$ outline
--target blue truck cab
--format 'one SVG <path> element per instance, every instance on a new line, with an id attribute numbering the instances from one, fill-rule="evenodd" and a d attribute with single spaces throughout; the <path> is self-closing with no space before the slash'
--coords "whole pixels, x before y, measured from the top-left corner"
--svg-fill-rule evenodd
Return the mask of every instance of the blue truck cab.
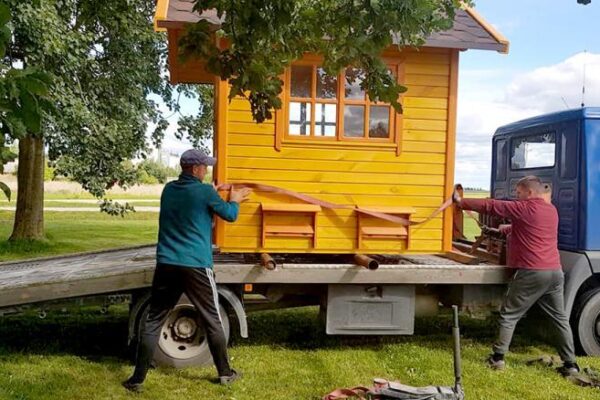
<path id="1" fill-rule="evenodd" d="M 535 175 L 552 186 L 552 201 L 559 213 L 559 230 L 558 241 L 565 278 L 565 307 L 570 314 L 575 336 L 581 350 L 587 354 L 600 355 L 600 108 L 586 107 L 538 116 L 499 127 L 493 137 L 492 156 L 491 193 L 493 198 L 509 198 L 514 196 L 515 186 L 519 179 L 528 175 Z"/>

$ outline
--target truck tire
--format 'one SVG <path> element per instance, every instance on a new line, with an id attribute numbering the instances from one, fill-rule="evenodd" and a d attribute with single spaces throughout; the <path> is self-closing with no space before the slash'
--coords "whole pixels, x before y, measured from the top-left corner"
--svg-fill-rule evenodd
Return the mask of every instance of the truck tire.
<path id="1" fill-rule="evenodd" d="M 580 350 L 585 354 L 591 356 L 600 356 L 600 288 L 596 288 L 583 293 L 577 300 L 574 308 L 573 319 L 574 336 Z"/>
<path id="2" fill-rule="evenodd" d="M 168 316 L 166 321 L 161 330 L 159 341 L 154 356 L 153 365 L 183 368 L 194 366 L 207 366 L 213 363 L 206 338 L 195 308 L 185 294 L 182 296 L 178 303 Z M 149 308 L 149 293 L 139 299 L 137 304 L 133 307 L 130 319 L 134 326 L 135 333 L 131 343 L 134 347 L 138 343 L 142 325 L 146 318 Z M 220 313 L 226 338 L 229 342 L 231 327 L 228 315 L 224 307 L 220 303 Z"/>

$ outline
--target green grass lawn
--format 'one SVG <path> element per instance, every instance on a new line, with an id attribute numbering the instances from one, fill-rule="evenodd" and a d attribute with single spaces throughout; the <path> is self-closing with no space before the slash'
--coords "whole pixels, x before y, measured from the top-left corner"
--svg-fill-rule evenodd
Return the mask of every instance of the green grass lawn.
<path id="1" fill-rule="evenodd" d="M 450 320 L 447 316 L 431 319 L 418 319 L 414 336 L 381 338 L 359 337 L 328 337 L 318 319 L 318 310 L 314 308 L 256 313 L 249 316 L 250 339 L 236 339 L 230 351 L 234 366 L 244 371 L 244 378 L 232 388 L 222 388 L 210 382 L 216 372 L 211 368 L 192 368 L 184 370 L 161 369 L 150 372 L 145 394 L 136 397 L 124 392 L 119 383 L 132 371 L 127 358 L 127 307 L 114 307 L 104 316 L 94 307 L 68 314 L 52 313 L 46 320 L 40 320 L 35 313 L 0 318 L 0 399 L 174 399 L 189 398 L 212 399 L 318 399 L 333 388 L 369 384 L 374 376 L 398 380 L 410 385 L 452 384 Z M 525 360 L 552 351 L 541 339 L 520 328 L 517 332 L 507 371 L 495 372 L 484 367 L 483 362 L 495 333 L 494 320 L 476 320 L 464 318 L 463 323 L 463 357 L 464 381 L 468 399 L 597 399 L 600 391 L 574 386 L 549 369 L 525 366 Z M 136 213 L 123 218 L 110 217 L 100 213 L 46 213 L 47 243 L 14 246 L 4 242 L 11 231 L 13 212 L 0 212 L 0 260 L 26 258 L 155 242 L 157 226 L 157 213 Z M 600 368 L 600 359 L 584 358 L 580 364 Z"/>
<path id="2" fill-rule="evenodd" d="M 12 230 L 14 211 L 0 211 L 0 261 L 6 261 L 15 259 L 48 256 L 67 253 L 79 252 L 154 243 L 156 242 L 158 223 L 158 213 L 131 213 L 123 218 L 109 216 L 100 212 L 45 212 L 45 230 L 48 240 L 42 243 L 38 242 L 33 243 L 21 242 L 15 244 L 6 241 Z"/>
<path id="3" fill-rule="evenodd" d="M 150 371 L 144 394 L 132 396 L 120 387 L 120 382 L 126 378 L 132 369 L 126 356 L 127 312 L 123 307 L 115 307 L 105 316 L 92 308 L 69 315 L 53 314 L 43 321 L 33 315 L 6 317 L 0 320 L 0 398 L 5 399 L 155 399 L 317 399 L 334 388 L 370 384 L 373 377 L 381 377 L 413 385 L 448 385 L 453 382 L 450 319 L 444 316 L 428 319 L 417 319 L 415 336 L 401 337 L 331 337 L 324 334 L 316 308 L 263 312 L 249 315 L 250 339 L 236 339 L 230 350 L 233 367 L 243 370 L 244 378 L 230 388 L 221 388 L 210 381 L 216 376 L 213 368 L 161 369 Z M 526 360 L 552 350 L 541 342 L 529 339 L 530 335 L 520 331 L 515 338 L 513 352 L 507 358 L 509 365 L 506 371 L 496 372 L 485 367 L 483 363 L 496 330 L 493 321 L 466 319 L 462 321 L 463 376 L 467 399 L 495 400 L 514 399 L 598 399 L 598 390 L 574 386 L 549 368 L 525 366 Z M 581 364 L 600 368 L 600 359 L 580 359 Z"/>

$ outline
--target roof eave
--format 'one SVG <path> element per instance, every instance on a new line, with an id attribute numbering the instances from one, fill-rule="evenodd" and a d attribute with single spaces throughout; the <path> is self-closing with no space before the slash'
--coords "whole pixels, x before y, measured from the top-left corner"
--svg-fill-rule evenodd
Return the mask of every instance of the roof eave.
<path id="1" fill-rule="evenodd" d="M 463 50 L 472 49 L 497 51 L 497 52 L 506 54 L 508 51 L 508 46 L 501 43 L 489 43 L 463 42 L 457 43 L 455 42 L 436 39 L 430 39 L 425 42 L 424 47 L 430 47 L 447 48 Z"/>
<path id="2" fill-rule="evenodd" d="M 470 7 L 465 7 L 464 10 L 486 30 L 498 43 L 501 47 L 501 49 L 496 51 L 500 52 L 498 53 L 508 54 L 509 50 L 509 41 L 496 29 L 490 24 L 478 13 L 474 9 Z"/>

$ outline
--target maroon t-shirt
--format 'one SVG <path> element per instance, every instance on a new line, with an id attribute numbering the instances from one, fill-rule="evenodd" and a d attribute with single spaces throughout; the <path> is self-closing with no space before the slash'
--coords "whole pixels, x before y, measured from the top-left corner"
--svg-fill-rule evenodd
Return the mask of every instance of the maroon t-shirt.
<path id="1" fill-rule="evenodd" d="M 517 268 L 550 270 L 561 269 L 559 253 L 557 245 L 558 239 L 558 214 L 555 207 L 540 198 L 534 198 L 526 200 L 507 201 L 488 199 L 463 199 L 461 205 L 463 209 L 476 211 L 481 213 L 490 214 L 511 219 L 512 230 L 509 236 L 509 249 L 507 266 Z"/>

